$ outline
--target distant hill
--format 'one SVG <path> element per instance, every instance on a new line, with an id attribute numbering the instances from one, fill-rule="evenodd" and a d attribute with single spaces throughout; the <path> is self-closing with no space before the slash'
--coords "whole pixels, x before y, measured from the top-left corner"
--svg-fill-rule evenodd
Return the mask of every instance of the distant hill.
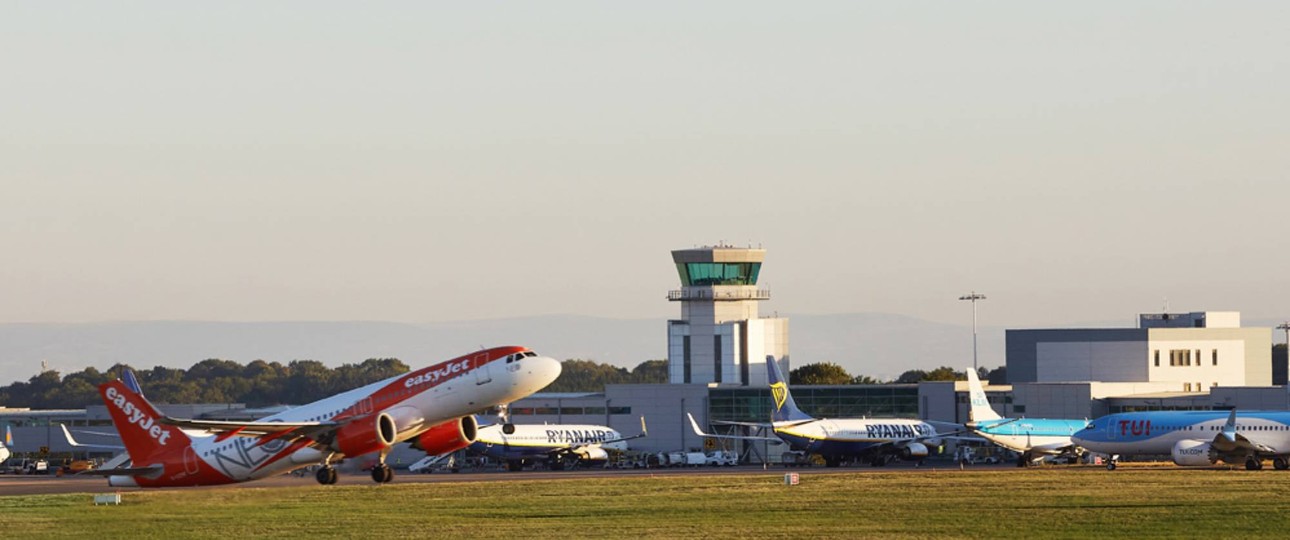
<path id="1" fill-rule="evenodd" d="M 257 359 L 287 362 L 294 359 L 314 359 L 332 366 L 372 358 L 397 357 L 414 368 L 486 347 L 508 344 L 524 345 L 559 359 L 582 358 L 631 368 L 646 360 L 666 358 L 666 322 L 661 319 L 618 319 L 565 315 L 425 324 L 385 322 L 207 322 L 179 321 L 64 324 L 0 324 L 0 386 L 38 374 L 42 359 L 53 369 L 66 373 L 92 366 L 102 369 L 121 361 L 141 368 L 159 365 L 185 368 L 204 359 L 217 358 L 246 362 Z M 935 323 L 901 315 L 864 313 L 856 314 L 790 316 L 790 354 L 795 364 L 823 361 L 837 362 L 852 373 L 891 379 L 908 369 L 929 369 L 944 365 L 960 368 L 971 363 L 971 327 Z M 980 328 L 981 366 L 1003 365 L 1003 330 L 995 328 Z"/>

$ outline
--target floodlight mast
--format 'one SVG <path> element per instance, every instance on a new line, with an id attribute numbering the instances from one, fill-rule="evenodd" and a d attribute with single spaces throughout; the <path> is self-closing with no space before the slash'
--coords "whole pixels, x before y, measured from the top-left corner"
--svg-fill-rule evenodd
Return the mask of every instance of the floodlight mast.
<path id="1" fill-rule="evenodd" d="M 986 299 L 985 295 L 977 293 L 974 291 L 967 295 L 961 296 L 958 300 L 965 301 L 971 301 L 973 317 L 972 319 L 973 327 L 973 370 L 978 371 L 977 334 L 977 310 L 976 305 L 977 301 Z M 1288 336 L 1290 336 L 1290 330 L 1288 330 Z"/>

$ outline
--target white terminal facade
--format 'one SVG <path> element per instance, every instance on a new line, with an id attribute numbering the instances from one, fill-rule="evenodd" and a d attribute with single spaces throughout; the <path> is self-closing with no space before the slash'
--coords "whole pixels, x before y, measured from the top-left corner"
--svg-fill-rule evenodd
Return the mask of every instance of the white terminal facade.
<path id="1" fill-rule="evenodd" d="M 758 302 L 771 298 L 769 291 L 758 287 L 757 283 L 765 254 L 763 249 L 716 246 L 671 251 L 681 283 L 681 289 L 669 291 L 668 299 L 681 304 L 681 318 L 668 321 L 668 353 L 669 381 L 673 384 L 715 384 L 764 387 L 768 384 L 766 361 L 777 361 L 786 373 L 789 369 L 788 319 L 759 317 Z"/>

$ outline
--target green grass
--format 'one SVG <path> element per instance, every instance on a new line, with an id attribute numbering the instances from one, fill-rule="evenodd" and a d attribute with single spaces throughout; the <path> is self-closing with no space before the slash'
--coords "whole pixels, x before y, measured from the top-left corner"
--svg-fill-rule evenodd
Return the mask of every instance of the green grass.
<path id="1" fill-rule="evenodd" d="M 922 471 L 914 473 L 843 473 L 802 476 L 801 486 L 783 486 L 781 471 L 749 475 L 686 475 L 501 482 L 321 486 L 125 492 L 122 507 L 93 507 L 87 494 L 0 497 L 0 531 L 12 538 L 63 536 L 106 538 L 236 537 L 240 536 L 524 538 L 719 537 L 941 537 L 1159 537 L 1285 536 L 1290 530 L 1290 476 L 1286 473 L 1125 467 L 1113 473 L 1090 467 L 1011 471 Z"/>

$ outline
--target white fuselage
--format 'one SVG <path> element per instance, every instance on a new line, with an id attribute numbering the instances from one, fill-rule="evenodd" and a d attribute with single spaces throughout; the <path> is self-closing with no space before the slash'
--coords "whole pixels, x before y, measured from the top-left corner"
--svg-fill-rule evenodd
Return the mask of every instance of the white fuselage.
<path id="1" fill-rule="evenodd" d="M 516 424 L 514 432 L 508 435 L 503 432 L 501 425 L 489 425 L 479 429 L 476 444 L 491 445 L 518 448 L 529 448 L 546 451 L 595 445 L 605 449 L 624 451 L 629 447 L 621 434 L 609 427 L 600 425 L 553 424 L 543 425 L 524 425 Z"/>
<path id="2" fill-rule="evenodd" d="M 548 357 L 528 356 L 510 362 L 494 361 L 473 369 L 461 370 L 437 385 L 415 393 L 411 374 L 403 374 L 260 419 L 258 422 L 325 422 L 381 392 L 406 392 L 392 406 L 374 410 L 398 413 L 401 418 L 415 418 L 412 423 L 400 426 L 395 442 L 405 441 L 438 424 L 468 415 L 488 407 L 517 400 L 532 394 L 551 382 L 559 372 L 559 362 Z M 278 439 L 261 445 L 258 438 L 235 436 L 223 438 L 203 430 L 184 430 L 191 439 L 195 456 L 234 481 L 252 480 L 281 474 L 300 467 L 322 462 L 328 455 L 327 451 Z"/>

